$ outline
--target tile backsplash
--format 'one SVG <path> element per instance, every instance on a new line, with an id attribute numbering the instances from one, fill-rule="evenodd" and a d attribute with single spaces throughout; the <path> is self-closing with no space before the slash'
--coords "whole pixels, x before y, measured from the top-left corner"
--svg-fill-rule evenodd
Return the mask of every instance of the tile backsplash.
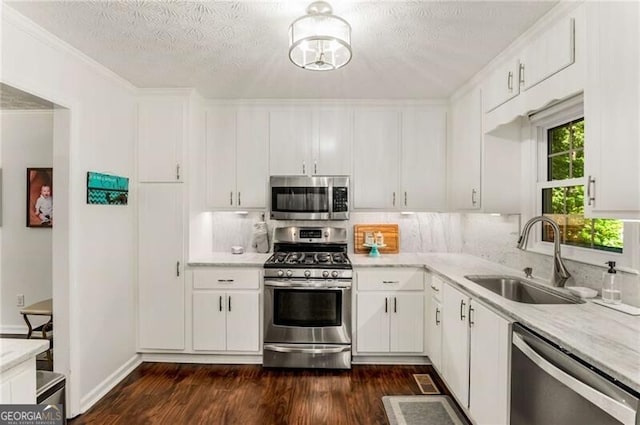
<path id="1" fill-rule="evenodd" d="M 519 270 L 525 267 L 533 267 L 535 277 L 549 279 L 552 269 L 552 257 L 515 248 L 519 233 L 519 216 L 494 216 L 485 214 L 431 213 L 414 213 L 410 214 L 365 212 L 352 212 L 350 220 L 338 222 L 267 221 L 271 243 L 273 227 L 294 225 L 339 226 L 348 228 L 349 252 L 353 253 L 353 224 L 374 224 L 397 223 L 399 227 L 401 253 L 422 252 L 435 252 L 466 253 Z M 247 252 L 255 252 L 252 242 L 253 224 L 262 220 L 262 214 L 257 212 L 241 215 L 231 212 L 205 212 L 192 219 L 190 256 L 205 255 L 209 252 L 230 252 L 231 246 L 238 245 L 243 246 Z M 566 264 L 575 279 L 575 284 L 600 290 L 602 273 L 607 268 L 568 260 Z M 640 275 L 620 272 L 619 277 L 625 303 L 640 307 Z"/>

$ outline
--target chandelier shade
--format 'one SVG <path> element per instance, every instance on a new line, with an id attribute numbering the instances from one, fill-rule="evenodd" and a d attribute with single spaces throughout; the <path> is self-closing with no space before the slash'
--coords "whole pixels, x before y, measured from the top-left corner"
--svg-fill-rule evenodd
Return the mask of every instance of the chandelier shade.
<path id="1" fill-rule="evenodd" d="M 332 14 L 332 10 L 329 4 L 323 1 L 318 1 L 311 4 L 307 9 L 307 15 L 296 19 L 289 27 L 289 58 L 296 65 L 304 69 L 318 71 L 324 71 L 338 69 L 344 66 L 350 61 L 352 56 L 351 47 L 351 27 L 347 21 Z"/>

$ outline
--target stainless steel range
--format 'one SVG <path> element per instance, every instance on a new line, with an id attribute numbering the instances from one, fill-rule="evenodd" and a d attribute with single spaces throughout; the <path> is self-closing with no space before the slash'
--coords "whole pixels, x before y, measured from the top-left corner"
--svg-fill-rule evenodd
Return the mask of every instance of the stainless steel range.
<path id="1" fill-rule="evenodd" d="M 263 366 L 268 367 L 328 368 L 347 369 L 351 367 L 351 302 L 352 268 L 347 252 L 347 232 L 345 228 L 325 227 L 282 227 L 275 230 L 274 253 L 264 265 L 264 335 Z"/>

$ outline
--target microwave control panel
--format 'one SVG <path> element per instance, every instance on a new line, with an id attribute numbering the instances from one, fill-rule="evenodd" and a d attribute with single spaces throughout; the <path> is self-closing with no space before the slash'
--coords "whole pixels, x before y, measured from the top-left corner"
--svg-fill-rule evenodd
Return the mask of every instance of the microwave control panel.
<path id="1" fill-rule="evenodd" d="M 333 209 L 332 209 L 334 213 L 339 212 L 348 212 L 348 187 L 334 187 L 333 190 Z"/>

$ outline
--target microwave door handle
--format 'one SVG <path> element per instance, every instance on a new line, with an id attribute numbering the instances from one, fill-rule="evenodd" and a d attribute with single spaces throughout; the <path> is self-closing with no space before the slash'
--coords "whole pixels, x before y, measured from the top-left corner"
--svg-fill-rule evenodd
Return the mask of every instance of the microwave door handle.
<path id="1" fill-rule="evenodd" d="M 513 332 L 513 344 L 528 358 L 537 366 L 542 369 L 552 377 L 589 401 L 625 425 L 636 425 L 636 418 L 637 412 L 630 407 L 598 391 L 597 390 L 558 368 L 527 344 L 522 337 Z"/>

